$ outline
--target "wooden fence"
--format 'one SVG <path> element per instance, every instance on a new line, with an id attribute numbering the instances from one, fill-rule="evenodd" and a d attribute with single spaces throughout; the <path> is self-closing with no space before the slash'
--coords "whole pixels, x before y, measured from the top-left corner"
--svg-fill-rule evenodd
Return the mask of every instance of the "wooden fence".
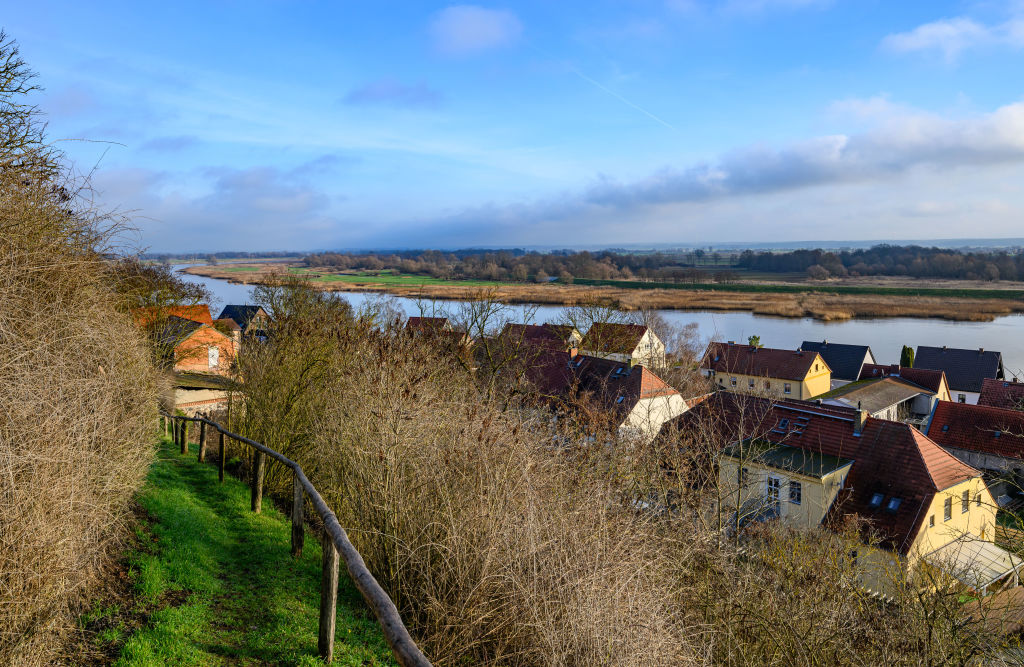
<path id="1" fill-rule="evenodd" d="M 351 543 L 337 518 L 305 475 L 300 465 L 262 444 L 229 431 L 217 423 L 204 418 L 162 414 L 165 434 L 170 430 L 182 453 L 188 453 L 188 431 L 190 423 L 198 423 L 200 428 L 198 462 L 205 462 L 208 438 L 213 430 L 218 431 L 218 476 L 222 483 L 224 478 L 225 452 L 225 438 L 231 438 L 252 448 L 255 452 L 251 481 L 251 510 L 261 512 L 266 456 L 270 457 L 293 470 L 293 485 L 291 551 L 294 558 L 301 555 L 304 539 L 304 502 L 306 495 L 324 523 L 323 551 L 318 646 L 320 657 L 329 664 L 333 659 L 338 579 L 339 553 L 345 563 L 350 577 L 376 617 L 386 640 L 401 667 L 429 667 L 430 663 L 414 642 L 400 617 L 396 606 L 367 568 L 360 554 Z"/>

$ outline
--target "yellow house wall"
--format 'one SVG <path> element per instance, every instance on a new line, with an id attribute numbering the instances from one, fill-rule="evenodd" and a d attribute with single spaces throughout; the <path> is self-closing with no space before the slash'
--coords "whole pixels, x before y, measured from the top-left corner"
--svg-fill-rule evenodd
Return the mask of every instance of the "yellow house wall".
<path id="1" fill-rule="evenodd" d="M 994 537 L 996 503 L 982 478 L 978 477 L 963 482 L 943 491 L 936 493 L 926 514 L 921 528 L 908 554 L 911 565 L 921 556 L 925 555 L 967 534 L 991 541 Z M 952 497 L 952 515 L 949 521 L 943 520 L 944 502 L 947 497 Z M 961 495 L 964 490 L 969 492 L 968 512 L 961 512 Z M 935 516 L 935 526 L 930 528 L 929 521 L 930 516 Z M 976 499 L 977 494 L 981 494 L 981 504 L 977 506 Z"/>
<path id="2" fill-rule="evenodd" d="M 820 355 L 816 355 L 816 359 L 808 374 L 801 383 L 801 400 L 807 400 L 819 395 L 826 393 L 831 390 L 831 371 L 821 358 Z M 815 371 L 815 364 L 819 370 Z"/>
<path id="3" fill-rule="evenodd" d="M 717 372 L 714 378 L 715 384 L 725 389 L 762 396 L 807 400 L 831 390 L 831 371 L 820 356 L 816 354 L 815 359 L 808 374 L 801 380 L 749 375 L 739 373 Z M 786 383 L 790 384 L 791 392 L 787 394 L 784 390 Z M 732 386 L 731 378 L 737 378 L 736 386 Z M 749 385 L 752 380 L 755 386 Z M 814 370 L 816 365 L 819 370 Z"/>
<path id="4" fill-rule="evenodd" d="M 792 525 L 804 527 L 814 527 L 820 524 L 839 491 L 849 470 L 849 466 L 829 474 L 820 479 L 791 472 L 774 469 L 754 461 L 741 462 L 729 457 L 723 457 L 719 466 L 720 487 L 723 491 L 723 505 L 731 511 L 744 504 L 767 499 L 767 485 L 769 476 L 780 478 L 780 515 L 782 520 Z M 801 504 L 796 504 L 789 501 L 789 481 L 801 482 Z M 739 471 L 741 467 L 747 468 L 747 485 L 739 489 Z"/>

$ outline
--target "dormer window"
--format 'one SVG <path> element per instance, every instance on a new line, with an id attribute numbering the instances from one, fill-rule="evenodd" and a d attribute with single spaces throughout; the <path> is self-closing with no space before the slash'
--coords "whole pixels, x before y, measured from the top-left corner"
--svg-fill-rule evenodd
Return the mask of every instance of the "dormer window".
<path id="1" fill-rule="evenodd" d="M 902 500 L 896 497 L 892 497 L 889 501 L 886 506 L 887 511 L 892 512 L 896 512 L 901 504 Z"/>
<path id="2" fill-rule="evenodd" d="M 789 420 L 787 419 L 781 419 L 779 423 L 779 428 L 781 429 L 785 429 L 787 428 L 789 424 Z"/>
<path id="3" fill-rule="evenodd" d="M 880 493 L 876 493 L 872 495 L 869 503 L 870 507 L 875 508 L 881 506 L 884 496 L 885 495 Z"/>

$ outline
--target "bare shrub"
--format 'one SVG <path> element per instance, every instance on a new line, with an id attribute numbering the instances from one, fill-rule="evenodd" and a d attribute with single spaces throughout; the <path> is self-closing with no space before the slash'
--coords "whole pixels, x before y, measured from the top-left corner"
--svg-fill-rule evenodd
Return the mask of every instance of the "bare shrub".
<path id="1" fill-rule="evenodd" d="M 146 345 L 126 314 L 118 310 L 119 297 L 108 286 L 101 253 L 118 221 L 92 213 L 80 189 L 60 176 L 63 168 L 38 136 L 42 125 L 30 116 L 35 110 L 9 97 L 23 93 L 30 84 L 10 80 L 31 76 L 17 58 L 16 45 L 0 34 L 0 64 L 6 63 L 0 82 L 0 119 L 3 123 L 0 152 L 0 570 L 0 664 L 52 664 L 60 643 L 56 634 L 68 626 L 69 611 L 95 576 L 98 565 L 122 531 L 135 490 L 139 489 L 152 455 L 152 430 L 156 422 L 157 386 Z"/>

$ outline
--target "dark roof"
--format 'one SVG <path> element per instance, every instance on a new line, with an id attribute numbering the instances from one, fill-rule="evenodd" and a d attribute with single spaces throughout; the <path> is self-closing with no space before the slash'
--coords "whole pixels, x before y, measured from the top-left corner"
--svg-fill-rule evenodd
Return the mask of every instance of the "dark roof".
<path id="1" fill-rule="evenodd" d="M 898 403 L 910 400 L 921 394 L 934 396 L 935 392 L 915 384 L 901 377 L 890 376 L 881 378 L 856 382 L 842 386 L 819 397 L 843 401 L 852 407 L 858 406 L 872 414 L 876 413 Z"/>
<path id="2" fill-rule="evenodd" d="M 1024 410 L 1024 384 L 1015 379 L 1011 381 L 987 378 L 983 382 L 982 389 L 978 401 L 978 405 L 1020 410 Z"/>
<path id="3" fill-rule="evenodd" d="M 816 352 L 761 348 L 743 344 L 712 342 L 707 348 L 701 367 L 713 370 L 717 373 L 735 373 L 756 376 L 787 379 L 801 381 L 812 371 L 813 365 L 819 356 Z"/>
<path id="4" fill-rule="evenodd" d="M 803 341 L 800 348 L 807 351 L 814 351 L 819 353 L 831 370 L 833 379 L 856 381 L 860 376 L 862 365 L 869 361 L 868 357 L 871 353 L 869 346 L 863 345 L 841 344 L 824 341 L 819 342 Z M 873 354 L 869 359 L 873 361 Z"/>
<path id="5" fill-rule="evenodd" d="M 225 305 L 217 319 L 222 319 L 231 318 L 244 332 L 248 329 L 252 320 L 262 311 L 262 307 L 255 305 Z"/>
<path id="6" fill-rule="evenodd" d="M 648 330 L 647 326 L 636 324 L 623 324 L 595 322 L 591 326 L 579 347 L 592 352 L 629 354 L 634 351 Z"/>
<path id="7" fill-rule="evenodd" d="M 204 326 L 210 326 L 196 321 L 172 315 L 168 317 L 163 327 L 158 335 L 158 340 L 161 344 L 168 345 L 166 344 L 176 345 L 182 342 Z"/>
<path id="8" fill-rule="evenodd" d="M 946 401 L 940 401 L 935 408 L 927 430 L 928 437 L 943 446 L 1019 459 L 1024 459 L 1024 412 L 1001 408 Z"/>
<path id="9" fill-rule="evenodd" d="M 997 351 L 987 351 L 983 349 L 965 349 L 942 347 L 918 346 L 914 360 L 914 367 L 945 371 L 950 390 L 981 392 L 983 378 L 1003 378 L 1003 369 L 1001 353 Z"/>
<path id="10" fill-rule="evenodd" d="M 942 384 L 945 379 L 945 373 L 941 370 L 935 370 L 920 368 L 910 368 L 893 365 L 865 364 L 861 371 L 860 380 L 893 376 L 898 376 L 938 394 L 942 388 Z"/>
<path id="11" fill-rule="evenodd" d="M 804 448 L 778 445 L 759 440 L 749 441 L 728 446 L 724 451 L 725 455 L 742 460 L 755 460 L 770 467 L 820 479 L 854 463 L 852 459 L 817 453 Z"/>
<path id="12" fill-rule="evenodd" d="M 690 423 L 705 434 L 708 427 L 717 428 L 724 440 L 756 439 L 791 448 L 799 448 L 820 456 L 853 461 L 840 496 L 825 517 L 825 525 L 839 526 L 850 513 L 868 519 L 886 547 L 906 554 L 925 519 L 925 511 L 936 493 L 965 480 L 980 476 L 980 472 L 956 459 L 923 434 L 906 424 L 867 417 L 860 435 L 856 433 L 857 410 L 793 400 L 777 401 L 729 392 L 719 392 L 674 420 L 679 429 L 685 430 Z M 888 501 L 895 497 L 901 501 L 895 511 L 887 510 Z M 875 494 L 882 494 L 883 503 L 870 503 Z"/>

